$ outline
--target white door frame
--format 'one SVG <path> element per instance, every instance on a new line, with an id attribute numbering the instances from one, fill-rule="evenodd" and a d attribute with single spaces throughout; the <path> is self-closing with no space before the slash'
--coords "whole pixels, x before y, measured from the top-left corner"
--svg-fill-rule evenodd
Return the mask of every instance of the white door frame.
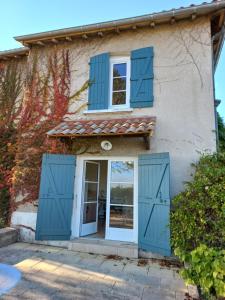
<path id="1" fill-rule="evenodd" d="M 126 157 L 118 157 L 114 158 L 110 158 L 108 161 L 107 187 L 107 195 L 106 216 L 106 239 L 133 242 L 137 243 L 137 224 L 138 216 L 136 215 L 138 206 L 137 199 L 137 189 L 138 183 L 137 185 L 138 180 L 137 175 L 138 171 L 137 170 L 137 160 L 136 158 Z M 134 163 L 134 168 L 133 189 L 133 229 L 119 228 L 110 227 L 110 195 L 111 173 L 111 162 L 113 162 L 114 161 L 133 161 Z"/>
<path id="2" fill-rule="evenodd" d="M 98 172 L 97 181 L 94 183 L 97 183 L 97 187 L 96 212 L 96 221 L 91 223 L 83 224 L 83 214 L 81 214 L 81 224 L 80 235 L 83 236 L 84 236 L 95 233 L 97 232 L 98 224 L 98 203 L 99 189 L 100 171 L 100 163 L 98 162 L 87 160 L 85 161 L 84 162 L 84 168 L 82 184 L 82 198 L 81 209 L 83 213 L 84 205 L 84 197 L 85 187 L 85 183 L 88 182 L 85 178 L 86 175 L 87 163 L 92 164 L 94 164 L 98 166 Z"/>
<path id="3" fill-rule="evenodd" d="M 77 156 L 76 171 L 75 177 L 74 192 L 74 201 L 72 217 L 71 228 L 71 239 L 75 238 L 80 237 L 80 231 L 82 219 L 81 211 L 82 203 L 82 187 L 84 171 L 84 161 L 89 160 L 108 160 L 106 161 L 113 160 L 134 160 L 134 238 L 133 242 L 138 243 L 138 158 L 134 156 Z"/>

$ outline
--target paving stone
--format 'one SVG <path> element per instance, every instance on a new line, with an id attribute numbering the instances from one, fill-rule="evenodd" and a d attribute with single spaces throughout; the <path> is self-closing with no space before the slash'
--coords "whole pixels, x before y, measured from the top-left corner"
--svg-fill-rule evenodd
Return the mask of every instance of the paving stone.
<path id="1" fill-rule="evenodd" d="M 83 289 L 88 289 L 88 288 L 93 290 L 102 292 L 102 291 L 106 292 L 110 292 L 112 290 L 113 286 L 114 283 L 108 284 L 110 283 L 102 282 L 90 281 L 89 280 L 85 282 L 78 286 Z"/>
<path id="2" fill-rule="evenodd" d="M 148 268 L 147 275 L 151 276 L 155 276 L 160 278 L 164 277 L 163 274 L 164 274 L 164 270 L 163 268 L 155 267 L 155 265 L 152 265 L 148 266 Z M 171 271 L 171 277 L 173 277 L 173 271 Z"/>
<path id="3" fill-rule="evenodd" d="M 103 290 L 102 292 L 102 296 L 103 298 L 101 299 L 108 300 L 124 300 L 126 296 L 124 294 L 120 294 L 117 292 L 113 290 L 109 291 L 111 292 L 107 292 L 107 295 Z M 132 299 L 130 295 L 127 299 L 126 297 L 126 300 L 131 299 Z"/>
<path id="4" fill-rule="evenodd" d="M 116 272 L 122 271 L 124 268 L 124 264 L 119 261 L 115 260 L 106 260 L 99 266 L 99 270 L 100 270 L 107 273 L 115 271 Z"/>
<path id="5" fill-rule="evenodd" d="M 82 269 L 89 269 L 91 271 L 96 271 L 96 272 L 98 271 L 100 266 L 104 261 L 104 259 L 102 258 L 99 259 L 98 257 L 91 258 L 89 257 L 87 258 L 83 258 L 79 261 L 77 265 Z"/>
<path id="6" fill-rule="evenodd" d="M 107 256 L 85 253 L 72 252 L 65 249 L 41 245 L 32 245 L 21 243 L 17 243 L 0 249 L 0 260 L 5 261 L 9 261 L 22 271 L 22 279 L 18 285 L 7 294 L 1 297 L 1 299 L 8 300 L 43 300 L 47 299 L 58 300 L 64 299 L 87 300 L 162 300 L 181 300 L 187 290 L 182 279 L 174 268 L 165 268 L 147 259 L 146 264 L 138 266 L 139 260 L 135 259 L 108 259 Z"/>
<path id="7" fill-rule="evenodd" d="M 186 299 L 185 294 L 187 293 L 183 292 L 176 292 L 175 295 L 175 299 L 178 300 L 185 300 Z"/>
<path id="8" fill-rule="evenodd" d="M 24 300 L 49 300 L 53 299 L 52 296 L 53 292 L 51 291 L 49 295 L 47 291 L 46 292 L 40 291 L 40 289 L 36 290 L 27 290 L 23 295 L 19 296 L 18 300 L 19 299 Z"/>
<path id="9" fill-rule="evenodd" d="M 18 300 L 19 298 L 17 296 L 9 295 L 6 294 L 2 296 L 1 299 L 4 300 Z"/>
<path id="10" fill-rule="evenodd" d="M 39 262 L 32 267 L 32 269 L 37 270 L 42 270 L 46 272 L 53 272 L 59 267 L 62 265 L 61 263 L 49 260 L 43 260 Z"/>
<path id="11" fill-rule="evenodd" d="M 132 296 L 124 296 L 124 298 L 122 299 L 127 300 L 140 300 L 141 298 L 140 297 Z"/>
<path id="12" fill-rule="evenodd" d="M 75 267 L 72 267 L 71 269 L 67 266 L 63 266 L 59 268 L 53 273 L 56 275 L 57 275 L 57 281 L 60 278 L 65 278 L 67 280 L 77 280 L 82 281 L 86 280 L 91 276 L 88 274 L 86 274 L 79 269 L 75 269 Z"/>
<path id="13" fill-rule="evenodd" d="M 29 244 L 29 246 L 25 249 L 30 250 L 42 252 L 49 253 L 58 253 L 63 250 L 63 248 L 50 246 L 46 246 L 35 244 Z"/>
<path id="14" fill-rule="evenodd" d="M 160 287 L 160 283 L 161 279 L 157 277 L 153 276 L 149 276 L 141 274 L 130 274 L 130 280 L 131 282 L 135 282 L 139 284 L 144 284 L 142 285 L 149 286 L 158 288 Z"/>
<path id="15" fill-rule="evenodd" d="M 155 290 L 154 288 L 145 288 L 142 295 L 142 300 L 175 300 L 175 292 L 173 291 Z"/>
<path id="16" fill-rule="evenodd" d="M 77 266 L 78 263 L 81 259 L 81 257 L 72 255 L 68 255 L 59 253 L 56 254 L 56 253 L 51 254 L 47 253 L 42 253 L 37 256 L 41 257 L 43 259 L 47 259 L 52 261 L 56 261 L 56 262 L 73 266 Z"/>
<path id="17" fill-rule="evenodd" d="M 129 274 L 122 271 L 112 271 L 108 273 L 107 273 L 105 277 L 106 278 L 110 279 L 111 280 L 115 281 L 130 282 L 130 284 L 133 280 L 132 279 L 132 274 Z"/>
<path id="18" fill-rule="evenodd" d="M 53 295 L 53 299 L 56 300 L 62 300 L 66 299 L 70 300 L 80 299 L 84 300 L 97 299 L 101 299 L 101 292 L 96 290 L 91 290 L 93 289 L 87 288 L 76 287 L 72 290 L 69 290 L 58 292 L 57 293 Z"/>
<path id="19" fill-rule="evenodd" d="M 166 278 L 166 277 L 161 279 L 161 285 L 160 283 L 161 288 L 171 290 L 183 292 L 186 292 L 187 290 L 187 288 L 183 280 L 179 279 L 181 280 L 175 280 L 170 278 Z"/>
<path id="20" fill-rule="evenodd" d="M 16 243 L 15 243 L 3 248 L 1 248 L 1 251 L 6 251 L 10 249 L 16 249 L 16 250 L 28 248 L 31 244 L 28 243 L 18 242 Z"/>
<path id="21" fill-rule="evenodd" d="M 23 270 L 32 268 L 36 265 L 40 263 L 43 260 L 40 258 L 36 257 L 32 257 L 30 258 L 29 258 L 25 260 L 23 260 L 15 265 L 18 269 Z"/>
<path id="22" fill-rule="evenodd" d="M 148 266 L 138 266 L 138 262 L 134 263 L 127 263 L 124 267 L 124 272 L 135 274 L 137 275 L 142 274 L 142 275 L 145 274 L 147 275 L 148 271 Z"/>
<path id="23" fill-rule="evenodd" d="M 134 296 L 142 298 L 141 297 L 144 289 L 144 285 L 139 285 L 135 284 L 131 285 L 129 283 L 125 282 L 118 281 L 114 284 L 113 289 L 113 291 L 117 293 L 122 294 L 125 296 Z"/>

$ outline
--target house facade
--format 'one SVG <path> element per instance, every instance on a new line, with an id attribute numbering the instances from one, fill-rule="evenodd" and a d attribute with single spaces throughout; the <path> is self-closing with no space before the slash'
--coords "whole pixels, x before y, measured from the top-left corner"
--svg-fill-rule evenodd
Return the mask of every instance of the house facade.
<path id="1" fill-rule="evenodd" d="M 191 164 L 196 162 L 203 153 L 215 153 L 217 146 L 214 87 L 214 71 L 222 47 L 225 1 L 215 1 L 211 3 L 127 19 L 19 37 L 15 38 L 26 46 L 22 51 L 31 55 L 34 50 L 44 53 L 56 44 L 69 48 L 72 65 L 72 91 L 77 91 L 84 82 L 89 81 L 89 86 L 80 96 L 79 100 L 70 106 L 70 112 L 76 112 L 46 134 L 52 139 L 88 141 L 92 148 L 81 154 L 43 154 L 41 180 L 38 205 L 22 205 L 12 214 L 12 226 L 21 226 L 21 240 L 54 243 L 58 245 L 83 238 L 121 242 L 136 245 L 138 249 L 167 256 L 171 255 L 169 221 L 171 199 L 184 188 L 184 182 L 191 179 L 192 168 Z M 0 52 L 0 59 L 6 57 L 14 60 L 15 52 Z"/>

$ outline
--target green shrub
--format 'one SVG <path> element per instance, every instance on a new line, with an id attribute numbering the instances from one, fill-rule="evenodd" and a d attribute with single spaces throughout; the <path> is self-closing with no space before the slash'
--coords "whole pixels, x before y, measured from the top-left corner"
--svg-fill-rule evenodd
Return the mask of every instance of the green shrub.
<path id="1" fill-rule="evenodd" d="M 219 143 L 219 147 L 220 151 L 225 151 L 225 125 L 223 119 L 219 114 L 220 113 L 217 113 L 218 127 L 218 133 Z"/>
<path id="2" fill-rule="evenodd" d="M 0 219 L 0 229 L 5 227 L 5 223 L 3 219 L 1 217 Z"/>
<path id="3" fill-rule="evenodd" d="M 0 189 L 0 229 L 1 227 L 1 222 L 5 225 L 7 224 L 9 212 L 10 208 L 9 209 L 10 203 L 10 196 L 9 191 L 7 187 L 4 187 Z"/>
<path id="4" fill-rule="evenodd" d="M 180 273 L 187 283 L 197 284 L 209 300 L 218 297 L 225 297 L 225 252 L 224 248 L 225 244 L 225 153 L 203 156 L 195 167 L 195 173 L 193 177 L 193 181 L 186 184 L 185 190 L 173 199 L 173 210 L 171 213 L 171 243 L 174 249 L 175 254 L 185 263 L 185 269 Z"/>
<path id="5" fill-rule="evenodd" d="M 203 156 L 195 167 L 195 173 L 192 182 L 187 183 L 185 191 L 176 196 L 173 200 L 173 210 L 171 214 L 171 229 L 172 237 L 171 242 L 174 249 L 178 248 L 183 252 L 192 251 L 201 244 L 205 244 L 209 247 L 213 247 L 221 250 L 225 244 L 225 153 Z"/>
<path id="6" fill-rule="evenodd" d="M 203 294 L 209 299 L 217 299 L 220 297 L 225 297 L 225 250 L 217 250 L 213 248 L 210 248 L 205 245 L 201 245 L 192 251 L 188 254 L 186 254 L 176 249 L 175 254 L 179 256 L 182 260 L 188 266 L 182 270 L 181 274 L 188 284 L 194 284 L 201 287 Z"/>

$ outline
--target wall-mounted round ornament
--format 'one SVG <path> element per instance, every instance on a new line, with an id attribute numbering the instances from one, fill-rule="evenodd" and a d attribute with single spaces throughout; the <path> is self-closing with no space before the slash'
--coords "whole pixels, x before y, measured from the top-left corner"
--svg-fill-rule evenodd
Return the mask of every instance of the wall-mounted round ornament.
<path id="1" fill-rule="evenodd" d="M 112 143 L 109 141 L 105 140 L 101 142 L 101 148 L 106 151 L 108 151 L 112 149 Z"/>

